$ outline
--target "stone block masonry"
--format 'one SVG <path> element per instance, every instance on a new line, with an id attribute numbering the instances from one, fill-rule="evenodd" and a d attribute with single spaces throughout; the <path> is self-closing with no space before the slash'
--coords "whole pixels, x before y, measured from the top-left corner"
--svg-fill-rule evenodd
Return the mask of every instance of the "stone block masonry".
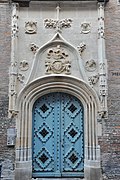
<path id="1" fill-rule="evenodd" d="M 10 127 L 14 127 L 15 125 L 14 120 L 8 119 L 8 94 L 9 76 L 10 56 L 11 46 L 10 48 L 11 42 L 11 10 L 9 4 L 5 3 L 1 3 L 4 1 L 0 1 L 0 160 L 0 165 L 2 165 L 1 172 L 1 178 L 5 180 L 10 179 L 8 180 L 13 180 L 14 170 L 14 147 L 7 147 L 7 129 Z"/>

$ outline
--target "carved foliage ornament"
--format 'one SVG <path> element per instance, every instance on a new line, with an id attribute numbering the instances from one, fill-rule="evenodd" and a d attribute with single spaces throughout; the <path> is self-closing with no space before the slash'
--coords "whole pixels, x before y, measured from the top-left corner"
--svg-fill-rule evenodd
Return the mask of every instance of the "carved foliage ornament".
<path id="1" fill-rule="evenodd" d="M 18 36 L 18 21 L 17 23 L 18 19 L 17 10 L 17 5 L 15 4 L 13 4 L 12 18 L 12 31 L 11 35 L 12 33 L 12 38 L 14 38 Z"/>
<path id="2" fill-rule="evenodd" d="M 36 44 L 32 43 L 30 45 L 30 50 L 35 54 L 39 48 Z"/>
<path id="3" fill-rule="evenodd" d="M 82 53 L 86 48 L 86 45 L 83 41 L 82 43 L 79 43 L 81 44 L 77 47 L 81 57 Z"/>
<path id="4" fill-rule="evenodd" d="M 56 29 L 56 28 L 60 29 L 65 28 L 70 28 L 71 26 L 72 20 L 70 19 L 57 20 L 51 19 L 45 19 L 44 22 L 45 27 L 47 28 L 51 28 Z"/>
<path id="5" fill-rule="evenodd" d="M 47 60 L 45 62 L 46 70 L 46 74 L 56 73 L 59 74 L 63 72 L 66 74 L 70 74 L 70 70 L 71 64 L 70 60 L 68 58 L 69 55 L 68 54 L 60 45 L 56 45 L 58 46 L 50 49 L 48 49 L 47 56 Z"/>
<path id="6" fill-rule="evenodd" d="M 90 77 L 89 76 L 88 82 L 89 80 L 90 85 L 94 85 L 98 82 L 99 78 L 99 75 L 95 75 Z"/>
<path id="7" fill-rule="evenodd" d="M 28 22 L 25 22 L 25 33 L 29 34 L 33 34 L 37 32 L 37 22 L 33 22 L 32 21 Z"/>
<path id="8" fill-rule="evenodd" d="M 28 62 L 24 60 L 20 62 L 20 66 L 19 67 L 21 71 L 25 71 L 28 70 L 29 66 Z"/>

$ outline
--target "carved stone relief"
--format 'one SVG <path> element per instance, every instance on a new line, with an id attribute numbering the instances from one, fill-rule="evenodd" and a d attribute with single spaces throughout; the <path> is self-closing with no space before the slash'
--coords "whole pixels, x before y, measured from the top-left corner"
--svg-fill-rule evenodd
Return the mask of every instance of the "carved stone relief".
<path id="1" fill-rule="evenodd" d="M 36 22 L 28 21 L 30 22 L 25 22 L 25 33 L 30 34 L 38 33 L 37 32 L 37 22 Z"/>
<path id="2" fill-rule="evenodd" d="M 46 74 L 56 73 L 59 74 L 64 72 L 66 74 L 70 74 L 71 61 L 68 58 L 69 56 L 66 50 L 60 47 L 62 46 L 58 45 L 56 45 L 58 46 L 50 49 L 48 49 L 47 56 L 47 60 L 45 62 L 46 70 Z"/>
<path id="3" fill-rule="evenodd" d="M 32 43 L 30 45 L 30 50 L 35 54 L 39 48 L 36 44 Z"/>
<path id="4" fill-rule="evenodd" d="M 25 71 L 28 70 L 29 66 L 29 64 L 26 60 L 22 60 L 24 61 L 21 61 L 19 67 L 21 71 Z"/>
<path id="5" fill-rule="evenodd" d="M 90 23 L 85 22 L 81 24 L 81 33 L 86 34 L 87 34 L 91 31 L 91 27 Z"/>
<path id="6" fill-rule="evenodd" d="M 95 71 L 96 69 L 96 62 L 92 59 L 88 61 L 85 63 L 85 68 L 86 70 L 92 72 L 90 71 Z"/>
<path id="7" fill-rule="evenodd" d="M 77 47 L 81 57 L 82 53 L 86 48 L 86 44 L 83 42 L 79 44 L 81 45 Z"/>
<path id="8" fill-rule="evenodd" d="M 70 28 L 71 27 L 72 19 L 67 19 L 59 20 L 49 19 L 45 19 L 44 22 L 45 27 L 48 28 L 50 28 L 57 29 L 55 28 L 59 29 L 66 28 Z"/>
<path id="9" fill-rule="evenodd" d="M 98 82 L 99 78 L 99 75 L 95 75 L 90 77 L 89 76 L 88 80 L 90 84 L 90 85 L 94 85 Z"/>
<path id="10" fill-rule="evenodd" d="M 59 4 L 56 8 L 56 19 L 46 19 L 44 20 L 44 24 L 45 28 L 50 28 L 53 29 L 51 28 L 58 30 L 56 31 L 60 31 L 64 28 L 70 28 L 72 23 L 72 19 L 68 18 L 67 18 L 60 20 L 60 9 Z"/>

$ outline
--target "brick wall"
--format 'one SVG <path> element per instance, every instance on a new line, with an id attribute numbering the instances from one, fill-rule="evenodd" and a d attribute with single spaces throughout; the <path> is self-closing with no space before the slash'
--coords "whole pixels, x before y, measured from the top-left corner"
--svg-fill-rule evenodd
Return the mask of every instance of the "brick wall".
<path id="1" fill-rule="evenodd" d="M 103 136 L 100 141 L 101 146 L 102 150 L 102 167 L 104 175 L 104 179 L 116 180 L 120 180 L 120 6 L 118 6 L 117 1 L 118 0 L 110 0 L 105 9 L 105 23 L 106 43 L 106 52 L 108 63 L 108 108 L 109 116 L 108 120 L 103 123 Z"/>
<path id="2" fill-rule="evenodd" d="M 15 126 L 15 125 L 13 121 L 14 120 L 8 119 L 8 90 L 9 76 L 10 56 L 10 45 L 11 41 L 10 36 L 11 30 L 10 25 L 11 17 L 11 13 L 10 6 L 7 4 L 0 3 L 0 165 L 2 165 L 2 177 L 5 177 L 1 179 L 3 179 L 7 180 L 7 179 L 11 180 L 13 176 L 14 170 L 14 147 L 7 147 L 7 135 L 6 137 L 7 132 L 7 128 Z"/>

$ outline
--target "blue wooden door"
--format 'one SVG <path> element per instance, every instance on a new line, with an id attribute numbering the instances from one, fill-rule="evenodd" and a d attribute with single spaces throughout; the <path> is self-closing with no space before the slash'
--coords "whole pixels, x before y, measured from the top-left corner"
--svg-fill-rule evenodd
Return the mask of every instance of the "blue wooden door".
<path id="1" fill-rule="evenodd" d="M 71 95 L 65 93 L 59 92 L 61 93 L 55 92 L 56 93 L 51 93 L 44 96 L 38 99 L 35 103 L 33 107 L 33 145 L 32 160 L 33 164 L 32 165 L 33 177 L 80 177 L 84 175 L 83 169 L 84 165 L 84 144 L 83 121 L 83 108 L 81 102 L 75 97 Z"/>

